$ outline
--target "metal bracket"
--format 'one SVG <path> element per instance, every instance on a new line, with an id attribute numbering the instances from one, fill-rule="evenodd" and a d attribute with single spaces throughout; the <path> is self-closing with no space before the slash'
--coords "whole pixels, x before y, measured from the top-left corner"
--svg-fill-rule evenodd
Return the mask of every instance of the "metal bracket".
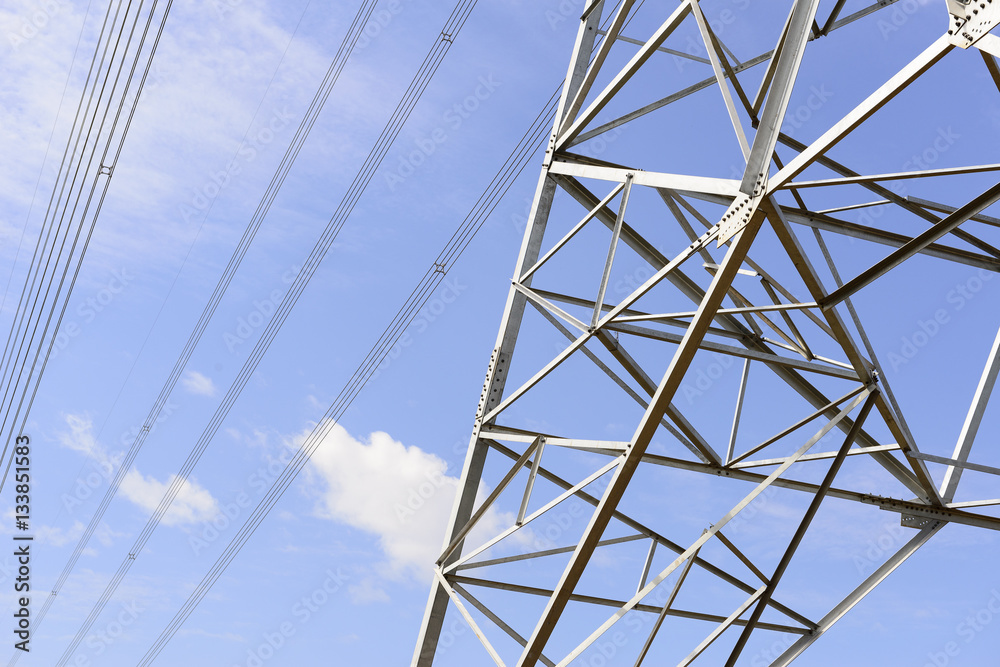
<path id="1" fill-rule="evenodd" d="M 973 45 L 1000 23 L 1000 0 L 947 0 L 951 21 L 948 32 L 951 43 L 961 48 L 966 49 Z"/>
<path id="2" fill-rule="evenodd" d="M 753 215 L 757 213 L 758 207 L 762 199 L 765 188 L 757 185 L 752 196 L 741 192 L 735 199 L 720 221 L 720 233 L 718 238 L 717 247 L 720 247 L 731 239 L 751 221 Z"/>
<path id="3" fill-rule="evenodd" d="M 507 355 L 501 353 L 495 349 L 492 355 L 477 412 L 476 419 L 482 419 L 494 407 L 498 404 L 501 398 L 498 388 L 503 382 L 503 377 L 507 369 Z"/>
<path id="4" fill-rule="evenodd" d="M 932 525 L 939 520 L 929 517 L 902 513 L 900 519 L 900 524 L 901 526 L 920 530 Z"/>

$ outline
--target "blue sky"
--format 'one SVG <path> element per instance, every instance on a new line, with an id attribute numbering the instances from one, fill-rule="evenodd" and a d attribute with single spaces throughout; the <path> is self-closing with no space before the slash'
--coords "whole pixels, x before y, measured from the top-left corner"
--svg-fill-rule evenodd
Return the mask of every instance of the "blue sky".
<path id="1" fill-rule="evenodd" d="M 44 592 L 57 577 L 107 486 L 108 476 L 147 414 L 331 61 L 359 3 L 321 0 L 268 3 L 259 0 L 176 0 L 50 363 L 27 427 L 36 445 L 33 577 Z M 184 601 L 364 357 L 564 75 L 582 3 L 575 0 L 496 0 L 479 3 L 361 200 L 179 497 L 76 655 L 99 665 L 134 665 Z M 160 657 L 158 664 L 212 665 L 406 664 L 411 655 L 510 278 L 540 162 L 538 154 L 307 467 Z M 20 665 L 53 665 L 117 567 L 241 367 L 452 9 L 452 2 L 400 0 L 380 3 L 250 250 L 122 488 Z M 0 317 L 9 322 L 64 142 L 94 40 L 100 3 L 12 0 L 0 8 L 0 138 L 0 265 L 13 276 Z M 948 456 L 996 328 L 997 282 L 969 268 L 919 258 L 856 303 L 878 349 L 901 355 L 890 379 L 926 452 Z M 984 665 L 1000 650 L 994 625 L 966 636 L 965 618 L 987 607 L 999 589 L 995 535 L 951 525 L 800 661 L 822 667 L 866 660 L 921 667 L 953 641 L 962 648 L 947 665 Z M 909 92 L 832 154 L 860 171 L 897 172 L 935 146 L 935 167 L 995 162 L 1000 103 L 978 55 L 960 52 L 921 82 L 919 113 L 907 107 Z M 912 0 L 811 46 L 806 63 L 812 83 L 796 90 L 786 131 L 804 142 L 816 137 L 943 31 L 945 3 Z M 814 554 L 841 579 L 866 575 L 903 538 L 896 516 L 868 507 L 847 507 L 854 521 L 820 515 Z M 678 109 L 695 133 L 664 139 L 663 168 L 728 177 L 740 154 L 732 133 L 708 131 L 721 117 L 717 91 L 707 90 Z M 789 3 L 722 0 L 703 4 L 721 36 L 744 60 L 773 46 L 776 19 Z M 702 354 L 692 368 L 691 411 L 709 416 L 740 375 L 726 366 L 706 390 L 694 384 L 698 371 L 713 372 L 718 359 Z M 780 496 L 760 502 L 745 527 L 746 539 L 760 541 L 794 509 Z M 482 656 L 471 633 L 449 615 L 451 641 L 439 664 L 480 664 Z M 957 202 L 989 185 L 989 177 L 921 186 L 918 196 Z M 833 237 L 830 250 L 861 269 L 886 251 Z M 591 414 L 587 423 L 618 440 L 631 434 L 632 412 Z M 672 474 L 647 482 L 670 485 L 671 493 L 714 502 L 702 481 Z M 596 152 L 613 162 L 647 140 L 630 128 Z M 709 75 L 706 66 L 664 58 L 660 72 L 687 82 Z M 942 309 L 941 327 L 910 357 L 905 344 Z M 922 299 L 891 299 L 896 282 L 921 287 Z M 989 476 L 969 478 L 976 495 L 998 496 Z M 508 511 L 490 513 L 484 533 L 510 523 Z M 987 444 L 1000 426 L 994 408 L 983 427 Z M 11 557 L 0 559 L 0 587 L 9 588 Z M 974 83 L 949 87 L 949 81 L 971 69 Z M 978 451 L 982 463 L 1000 465 L 996 451 Z M 957 389 L 929 395 L 925 387 L 942 383 Z M 705 525 L 681 519 L 681 530 L 698 532 Z M 735 19 L 766 29 L 738 30 Z"/>

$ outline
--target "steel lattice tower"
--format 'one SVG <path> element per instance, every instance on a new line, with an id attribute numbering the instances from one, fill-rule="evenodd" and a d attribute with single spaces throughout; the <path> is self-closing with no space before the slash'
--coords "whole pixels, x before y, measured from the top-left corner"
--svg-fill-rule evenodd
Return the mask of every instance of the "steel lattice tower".
<path id="1" fill-rule="evenodd" d="M 641 639 L 619 647 L 601 664 L 747 664 L 751 650 L 779 632 L 797 638 L 770 665 L 789 665 L 948 523 L 998 530 L 997 468 L 969 459 L 1000 365 L 1000 334 L 972 386 L 956 388 L 968 403 L 958 439 L 941 456 L 939 439 L 912 430 L 892 389 L 894 349 L 880 349 L 864 318 L 881 299 L 887 310 L 915 269 L 927 281 L 955 266 L 991 275 L 1000 270 L 999 221 L 983 212 L 1000 199 L 994 137 L 981 142 L 995 157 L 977 165 L 880 171 L 870 126 L 902 114 L 934 131 L 934 99 L 952 92 L 919 83 L 949 61 L 969 78 L 953 85 L 1000 87 L 1000 37 L 989 34 L 1000 18 L 1000 0 L 943 0 L 934 3 L 944 33 L 892 68 L 881 62 L 856 78 L 861 91 L 807 142 L 788 134 L 793 99 L 806 100 L 840 49 L 854 49 L 847 33 L 895 3 L 884 0 L 859 8 L 843 0 L 790 0 L 732 17 L 753 24 L 772 49 L 741 63 L 706 17 L 712 2 L 587 1 L 478 410 L 444 549 L 439 559 L 413 665 L 435 664 L 446 611 L 463 616 L 485 648 L 479 665 L 569 665 L 622 622 L 642 630 Z M 880 510 L 899 515 L 906 534 L 874 569 L 842 592 L 832 575 L 795 569 L 818 517 Z M 774 493 L 796 512 L 762 542 L 734 534 L 742 512 Z M 840 601 L 819 614 L 799 610 L 802 595 L 789 595 L 807 582 Z M 731 395 L 694 411 L 685 395 L 717 380 L 732 385 Z M 738 167 L 699 149 L 705 126 L 731 143 Z M 933 180 L 949 200 L 919 199 L 896 185 Z M 696 68 L 676 67 L 675 58 L 692 56 L 681 31 L 699 36 L 705 48 Z M 677 498 L 669 485 L 680 475 L 703 483 L 706 493 Z M 723 380 L 692 365 L 707 355 L 734 371 Z M 610 440 L 597 424 L 612 417 L 632 435 Z M 535 530 L 553 517 L 571 515 L 580 521 L 556 522 L 558 535 Z M 878 226 L 851 222 L 857 212 L 872 212 Z M 622 155 L 592 149 L 614 137 Z M 958 500 L 963 473 L 978 484 Z M 770 33 L 758 25 L 780 6 Z M 918 288 L 904 298 L 922 299 Z"/>

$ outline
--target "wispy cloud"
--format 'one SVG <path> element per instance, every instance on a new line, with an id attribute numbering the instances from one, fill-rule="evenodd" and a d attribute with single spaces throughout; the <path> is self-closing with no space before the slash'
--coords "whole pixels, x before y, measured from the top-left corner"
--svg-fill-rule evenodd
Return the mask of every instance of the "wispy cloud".
<path id="1" fill-rule="evenodd" d="M 213 381 L 208 377 L 197 371 L 187 371 L 182 378 L 182 385 L 184 389 L 193 394 L 211 397 L 215 395 L 216 389 Z"/>
<path id="2" fill-rule="evenodd" d="M 89 458 L 102 463 L 107 460 L 107 454 L 104 449 L 97 441 L 93 433 L 93 424 L 89 416 L 82 414 L 65 414 L 64 418 L 69 429 L 68 431 L 62 431 L 57 434 L 57 440 L 62 446 L 83 454 Z"/>
<path id="3" fill-rule="evenodd" d="M 163 523 L 167 525 L 198 524 L 214 518 L 219 512 L 218 502 L 207 490 L 189 479 L 183 482 L 179 492 L 163 518 Z M 125 497 L 139 506 L 151 512 L 156 508 L 166 492 L 169 485 L 173 484 L 177 476 L 172 474 L 167 482 L 161 482 L 151 476 L 145 476 L 133 469 L 124 477 L 120 490 Z"/>
<path id="4" fill-rule="evenodd" d="M 218 502 L 209 491 L 189 479 L 185 481 L 173 503 L 163 518 L 163 523 L 167 525 L 197 524 L 211 519 L 218 514 Z M 90 459 L 102 464 L 111 464 L 106 452 L 94 435 L 92 421 L 86 415 L 68 414 L 65 418 L 69 430 L 58 434 L 57 439 L 63 446 L 78 452 Z M 125 475 L 120 488 L 122 496 L 146 511 L 153 512 L 177 475 L 171 475 L 166 482 L 161 482 L 153 477 L 144 475 L 134 468 Z M 97 537 L 106 545 L 110 538 L 105 532 Z M 60 540 L 60 536 L 53 533 L 52 541 Z"/>

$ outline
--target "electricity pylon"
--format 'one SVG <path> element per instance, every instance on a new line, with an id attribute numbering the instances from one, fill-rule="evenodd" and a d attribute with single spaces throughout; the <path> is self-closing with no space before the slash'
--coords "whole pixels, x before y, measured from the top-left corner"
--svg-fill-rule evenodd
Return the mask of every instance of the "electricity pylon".
<path id="1" fill-rule="evenodd" d="M 600 647 L 603 664 L 749 664 L 751 651 L 773 644 L 775 633 L 792 638 L 766 664 L 789 665 L 949 522 L 997 531 L 998 468 L 969 459 L 1000 367 L 1000 334 L 989 350 L 958 350 L 977 357 L 975 380 L 962 387 L 937 381 L 899 401 L 890 386 L 897 370 L 945 326 L 949 312 L 940 309 L 898 348 L 871 333 L 900 301 L 916 302 L 958 266 L 986 280 L 1000 269 L 995 218 L 983 213 L 999 199 L 996 131 L 976 143 L 993 158 L 972 166 L 931 167 L 931 156 L 947 150 L 943 121 L 970 116 L 957 91 L 1000 87 L 999 1 L 943 0 L 926 10 L 939 12 L 942 31 L 895 70 L 878 61 L 842 75 L 865 49 L 855 30 L 894 2 L 855 7 L 842 0 L 792 0 L 733 11 L 731 2 L 586 2 L 494 351 L 491 357 L 454 508 L 413 660 L 418 667 L 444 662 L 442 630 L 448 609 L 471 627 L 484 649 L 479 664 L 563 666 Z M 904 535 L 857 581 L 814 565 L 806 554 L 817 515 L 835 523 L 875 508 L 899 515 Z M 956 445 L 910 428 L 903 406 L 926 411 L 944 390 L 971 399 Z M 922 127 L 937 142 L 895 171 L 876 170 L 886 160 L 905 160 L 913 148 L 875 140 L 905 120 L 907 137 Z M 743 26 L 747 43 L 767 39 L 764 54 L 741 62 L 723 41 Z M 821 82 L 837 73 L 860 91 L 837 91 L 844 109 L 822 108 Z M 1000 324 L 998 310 L 983 298 L 976 305 L 991 330 Z M 788 134 L 811 115 L 815 137 L 806 142 Z M 782 508 L 778 516 L 756 531 L 763 501 Z M 970 498 L 956 500 L 963 476 L 975 479 Z M 906 194 L 919 189 L 951 201 L 935 201 Z M 888 24 L 904 31 L 905 11 Z M 943 66 L 948 74 L 921 84 Z"/>

